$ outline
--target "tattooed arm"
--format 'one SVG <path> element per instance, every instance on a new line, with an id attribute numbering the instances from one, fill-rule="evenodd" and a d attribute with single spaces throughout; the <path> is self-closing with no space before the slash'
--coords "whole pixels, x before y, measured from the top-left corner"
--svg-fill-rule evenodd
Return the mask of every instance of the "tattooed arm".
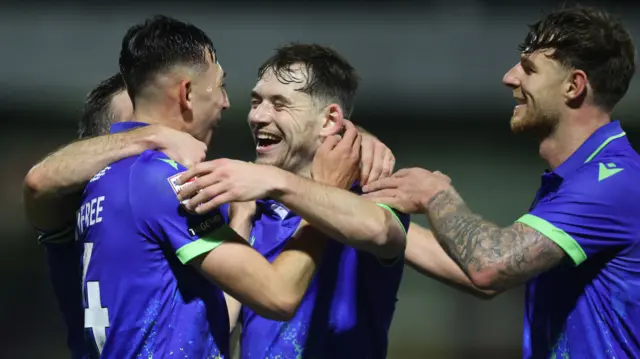
<path id="1" fill-rule="evenodd" d="M 485 220 L 480 216 L 472 212 L 451 185 L 448 177 L 438 172 L 432 172 L 418 168 L 402 169 L 390 177 L 376 181 L 364 187 L 365 196 L 398 209 L 406 213 L 426 213 L 430 223 L 432 232 L 442 247 L 470 279 L 473 285 L 482 290 L 503 291 L 526 281 L 530 278 L 559 264 L 568 255 L 557 243 L 566 243 L 570 253 L 573 239 L 561 238 L 564 232 L 551 225 L 536 225 L 542 230 L 538 231 L 520 221 L 508 227 L 502 228 Z M 532 226 L 546 221 L 539 217 Z M 554 236 L 553 241 L 546 236 Z"/>
<path id="2" fill-rule="evenodd" d="M 517 222 L 509 227 L 503 228 L 485 220 L 480 216 L 472 212 L 454 189 L 450 187 L 433 196 L 426 206 L 427 214 L 434 234 L 442 246 L 449 255 L 471 279 L 476 286 L 483 289 L 505 290 L 525 282 L 529 279 L 558 265 L 566 256 L 564 251 L 553 241 L 527 225 Z"/>

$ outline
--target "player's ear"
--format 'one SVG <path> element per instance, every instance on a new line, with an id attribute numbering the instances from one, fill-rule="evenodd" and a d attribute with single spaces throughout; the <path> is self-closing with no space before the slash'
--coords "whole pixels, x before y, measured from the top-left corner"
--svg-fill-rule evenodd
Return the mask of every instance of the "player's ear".
<path id="1" fill-rule="evenodd" d="M 343 122 L 344 119 L 342 110 L 340 106 L 336 104 L 329 104 L 325 109 L 323 113 L 323 126 L 320 135 L 326 137 L 342 133 L 344 125 Z"/>
<path id="2" fill-rule="evenodd" d="M 587 76 L 585 72 L 581 70 L 572 70 L 568 75 L 567 79 L 565 83 L 565 91 L 564 91 L 567 102 L 575 102 L 580 100 L 584 98 L 587 93 L 588 83 Z"/>
<path id="3" fill-rule="evenodd" d="M 179 85 L 179 101 L 181 112 L 192 111 L 192 82 L 189 80 L 182 80 Z"/>

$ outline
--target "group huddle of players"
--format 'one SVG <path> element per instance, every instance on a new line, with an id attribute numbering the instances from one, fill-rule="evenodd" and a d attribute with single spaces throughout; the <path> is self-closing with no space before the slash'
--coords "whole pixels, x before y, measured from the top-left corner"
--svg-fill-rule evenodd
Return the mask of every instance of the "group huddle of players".
<path id="1" fill-rule="evenodd" d="M 562 356 L 631 358 L 640 355 L 640 266 L 640 228 L 636 219 L 640 213 L 640 158 L 629 144 L 618 122 L 610 120 L 610 111 L 625 94 L 635 71 L 635 46 L 625 26 L 598 8 L 578 7 L 554 11 L 532 26 L 521 48 L 521 59 L 502 79 L 519 103 L 510 122 L 514 132 L 531 133 L 540 140 L 540 153 L 549 165 L 529 212 L 508 227 L 495 226 L 470 210 L 444 174 L 419 168 L 393 170 L 395 157 L 383 143 L 350 121 L 358 85 L 356 71 L 336 50 L 316 44 L 290 44 L 279 49 L 259 67 L 247 119 L 257 147 L 253 163 L 223 158 L 205 162 L 207 146 L 224 110 L 232 106 L 224 87 L 225 73 L 211 39 L 198 27 L 161 15 L 130 27 L 122 41 L 118 73 L 89 93 L 80 130 L 82 140 L 69 144 L 34 166 L 25 179 L 25 207 L 47 251 L 52 280 L 68 330 L 68 342 L 73 358 L 116 358 L 153 357 L 230 358 L 230 333 L 241 323 L 240 353 L 242 358 L 386 358 L 388 337 L 405 263 L 429 276 L 482 297 L 490 297 L 527 282 L 523 356 L 529 358 Z M 431 229 L 410 222 L 409 214 L 427 215 Z"/>

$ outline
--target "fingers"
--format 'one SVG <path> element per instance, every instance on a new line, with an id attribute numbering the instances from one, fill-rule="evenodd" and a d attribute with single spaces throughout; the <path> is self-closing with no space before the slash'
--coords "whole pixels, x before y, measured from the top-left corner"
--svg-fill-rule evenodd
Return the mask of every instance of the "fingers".
<path id="1" fill-rule="evenodd" d="M 213 173 L 217 170 L 230 163 L 231 160 L 224 158 L 214 160 L 205 162 L 198 163 L 192 166 L 182 173 L 176 182 L 177 185 L 182 185 L 188 182 L 192 179 L 198 177 L 200 178 Z"/>
<path id="2" fill-rule="evenodd" d="M 369 183 L 362 188 L 363 191 L 368 193 L 369 192 L 379 191 L 385 189 L 392 189 L 397 188 L 397 179 L 393 177 L 386 177 L 388 178 L 383 178 L 373 182 Z"/>
<path id="3" fill-rule="evenodd" d="M 406 176 L 410 174 L 411 173 L 411 169 L 404 168 L 399 170 L 391 176 L 397 178 L 401 178 Z"/>
<path id="4" fill-rule="evenodd" d="M 382 175 L 384 169 L 385 153 L 387 149 L 385 145 L 381 142 L 377 141 L 374 147 L 373 161 L 373 165 L 369 175 L 369 181 L 375 181 L 382 178 L 387 177 Z"/>
<path id="5" fill-rule="evenodd" d="M 356 140 L 360 136 L 359 132 L 352 122 L 344 119 L 343 124 L 344 122 L 345 131 L 340 142 L 336 147 L 340 147 L 351 148 Z"/>
<path id="6" fill-rule="evenodd" d="M 393 170 L 395 166 L 395 158 L 392 153 L 390 149 L 387 148 L 385 152 L 382 171 L 380 177 L 383 178 L 389 177 L 393 172 Z"/>
<path id="7" fill-rule="evenodd" d="M 176 183 L 178 185 L 182 185 L 186 183 L 190 180 L 196 177 L 201 177 L 212 172 L 215 168 L 215 161 L 206 162 L 195 164 L 182 173 L 178 179 Z"/>
<path id="8" fill-rule="evenodd" d="M 205 162 L 195 165 L 181 174 L 177 181 L 176 185 L 184 185 L 178 194 L 178 199 L 182 201 L 190 198 L 200 191 L 221 181 L 224 176 L 224 165 L 230 162 L 225 159 L 219 159 L 213 161 Z"/>
<path id="9" fill-rule="evenodd" d="M 183 204 L 187 210 L 193 211 L 198 209 L 202 205 L 210 201 L 221 194 L 226 192 L 227 188 L 227 185 L 221 182 L 219 182 L 214 184 L 200 190 L 192 194 L 192 197 L 183 196 Z M 192 187 L 190 185 L 186 187 Z"/>
<path id="10" fill-rule="evenodd" d="M 233 200 L 231 193 L 227 192 L 213 198 L 207 202 L 201 204 L 195 209 L 196 213 L 201 214 L 207 213 L 212 211 L 217 208 L 226 203 L 232 202 Z"/>
<path id="11" fill-rule="evenodd" d="M 362 135 L 358 133 L 357 134 L 356 138 L 353 143 L 351 152 L 353 157 L 355 160 L 359 160 L 360 158 L 361 153 Z"/>
<path id="12" fill-rule="evenodd" d="M 381 189 L 383 190 L 379 190 L 363 194 L 363 197 L 376 201 L 380 198 L 390 198 L 397 197 L 398 193 L 398 189 Z"/>
<path id="13" fill-rule="evenodd" d="M 325 139 L 319 148 L 317 152 L 327 152 L 333 150 L 340 141 L 341 139 L 342 138 L 338 135 L 333 135 L 325 138 Z"/>
<path id="14" fill-rule="evenodd" d="M 374 155 L 375 145 L 374 141 L 370 138 L 364 138 L 363 136 L 361 147 L 361 155 L 360 166 L 361 170 L 360 179 L 360 185 L 366 185 L 369 181 L 369 175 L 371 171 L 372 167 L 374 163 Z"/>
<path id="15" fill-rule="evenodd" d="M 187 171 L 183 172 L 179 177 L 176 182 L 177 185 L 182 185 L 188 182 L 188 181 L 202 173 L 203 173 L 203 169 L 202 167 L 198 165 L 194 165 L 187 169 Z"/>

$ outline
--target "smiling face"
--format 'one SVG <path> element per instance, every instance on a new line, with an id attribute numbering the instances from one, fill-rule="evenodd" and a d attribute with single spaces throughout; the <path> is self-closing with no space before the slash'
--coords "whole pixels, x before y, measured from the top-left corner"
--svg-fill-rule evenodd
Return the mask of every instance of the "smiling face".
<path id="1" fill-rule="evenodd" d="M 256 144 L 256 162 L 275 166 L 296 173 L 310 166 L 313 157 L 323 138 L 323 128 L 327 127 L 327 112 L 331 111 L 332 105 L 322 109 L 310 95 L 299 90 L 307 84 L 308 78 L 307 70 L 301 64 L 294 64 L 286 70 L 286 76 L 292 81 L 284 81 L 271 69 L 264 72 L 252 91 L 251 108 L 248 119 Z"/>
<path id="2" fill-rule="evenodd" d="M 502 82 L 513 90 L 513 96 L 518 102 L 514 109 L 510 124 L 513 132 L 529 132 L 543 134 L 553 130 L 558 123 L 562 109 L 566 104 L 565 90 L 568 72 L 559 62 L 551 58 L 552 50 L 547 50 L 526 54 L 522 54 L 519 62 L 505 74 Z"/>

